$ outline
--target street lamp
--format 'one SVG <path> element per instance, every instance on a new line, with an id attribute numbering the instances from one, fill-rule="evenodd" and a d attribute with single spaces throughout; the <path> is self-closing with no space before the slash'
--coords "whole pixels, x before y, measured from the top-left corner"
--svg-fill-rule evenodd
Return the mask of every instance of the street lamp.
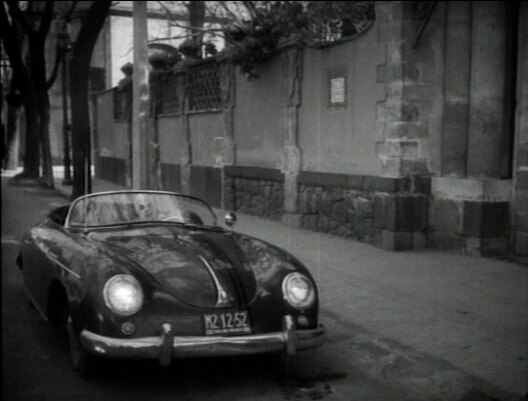
<path id="1" fill-rule="evenodd" d="M 61 87 L 63 111 L 63 150 L 64 178 L 62 184 L 65 185 L 72 185 L 73 183 L 71 172 L 70 145 L 70 137 L 69 133 L 70 129 L 68 110 L 68 53 L 71 49 L 71 41 L 68 24 L 65 24 L 63 29 L 58 33 L 59 49 L 62 60 L 61 75 Z"/>

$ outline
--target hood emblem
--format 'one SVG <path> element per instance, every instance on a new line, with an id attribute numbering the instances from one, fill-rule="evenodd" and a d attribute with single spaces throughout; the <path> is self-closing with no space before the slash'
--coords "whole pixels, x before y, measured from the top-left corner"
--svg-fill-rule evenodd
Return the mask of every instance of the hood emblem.
<path id="1" fill-rule="evenodd" d="M 213 280 L 217 290 L 217 298 L 215 306 L 218 307 L 231 307 L 231 300 L 227 293 L 221 284 L 216 275 L 214 271 L 206 259 L 199 255 L 199 257 L 202 262 L 206 267 Z"/>

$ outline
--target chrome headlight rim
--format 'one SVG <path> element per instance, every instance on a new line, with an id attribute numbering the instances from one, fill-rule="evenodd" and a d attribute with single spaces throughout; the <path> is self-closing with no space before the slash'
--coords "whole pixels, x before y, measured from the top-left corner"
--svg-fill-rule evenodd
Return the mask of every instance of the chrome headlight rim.
<path id="1" fill-rule="evenodd" d="M 285 276 L 282 282 L 282 289 L 283 297 L 287 304 L 299 310 L 304 310 L 308 309 L 313 306 L 316 300 L 316 289 L 315 285 L 311 279 L 306 275 L 299 272 L 293 272 Z M 308 295 L 302 300 L 298 300 L 292 299 L 291 291 L 290 286 L 294 280 L 301 280 L 308 284 Z"/>
<path id="2" fill-rule="evenodd" d="M 124 317 L 128 317 L 134 315 L 142 308 L 144 300 L 144 295 L 143 290 L 138 280 L 134 276 L 127 274 L 117 274 L 108 279 L 103 289 L 103 297 L 105 304 L 112 313 Z M 133 286 L 136 293 L 134 294 L 137 299 L 136 304 L 131 309 L 125 310 L 120 309 L 116 305 L 111 291 L 115 285 L 120 283 L 124 282 Z"/>

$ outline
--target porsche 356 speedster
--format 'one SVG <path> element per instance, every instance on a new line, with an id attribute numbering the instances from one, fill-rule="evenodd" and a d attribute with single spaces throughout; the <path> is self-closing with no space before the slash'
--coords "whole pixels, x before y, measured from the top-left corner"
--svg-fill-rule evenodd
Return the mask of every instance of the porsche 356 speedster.
<path id="1" fill-rule="evenodd" d="M 293 355 L 299 350 L 312 348 L 324 343 L 325 330 L 318 320 L 318 291 L 311 274 L 297 259 L 282 249 L 252 237 L 235 232 L 230 228 L 236 219 L 235 213 L 227 213 L 224 228 L 209 205 L 197 198 L 165 191 L 135 191 L 130 190 L 90 194 L 76 199 L 71 204 L 53 209 L 40 223 L 29 229 L 24 237 L 17 261 L 30 302 L 46 320 L 66 330 L 74 368 L 83 376 L 92 375 L 103 358 L 158 359 L 161 366 L 168 366 L 174 358 L 238 355 L 273 352 Z"/>

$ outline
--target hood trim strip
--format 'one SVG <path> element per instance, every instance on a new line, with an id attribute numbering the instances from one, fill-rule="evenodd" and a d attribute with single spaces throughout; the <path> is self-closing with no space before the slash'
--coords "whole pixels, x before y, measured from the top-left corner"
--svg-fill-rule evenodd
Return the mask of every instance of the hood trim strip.
<path id="1" fill-rule="evenodd" d="M 228 307 L 232 306 L 231 302 L 227 293 L 221 284 L 216 275 L 213 269 L 210 265 L 205 258 L 200 255 L 198 256 L 202 262 L 206 267 L 213 280 L 217 290 L 217 298 L 215 307 Z"/>

